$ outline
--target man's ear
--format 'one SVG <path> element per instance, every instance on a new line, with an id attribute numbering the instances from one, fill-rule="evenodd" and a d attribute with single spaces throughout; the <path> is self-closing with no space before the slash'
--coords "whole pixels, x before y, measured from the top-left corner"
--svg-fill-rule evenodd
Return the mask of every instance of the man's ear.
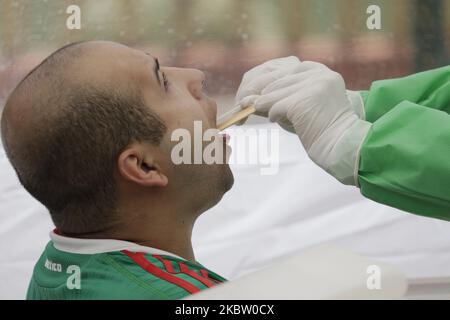
<path id="1" fill-rule="evenodd" d="M 119 172 L 124 179 L 134 182 L 142 186 L 149 187 L 165 187 L 168 183 L 168 178 L 162 173 L 161 169 L 154 161 L 153 157 L 149 154 L 147 149 L 142 145 L 134 144 L 126 148 L 119 156 L 118 161 L 118 168 Z"/>

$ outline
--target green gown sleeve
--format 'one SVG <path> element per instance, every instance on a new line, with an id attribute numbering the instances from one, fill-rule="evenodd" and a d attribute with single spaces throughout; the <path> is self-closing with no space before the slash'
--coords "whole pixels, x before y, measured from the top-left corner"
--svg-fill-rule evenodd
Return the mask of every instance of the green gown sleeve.
<path id="1" fill-rule="evenodd" d="M 362 195 L 370 199 L 411 213 L 450 221 L 450 66 L 398 79 L 386 80 L 374 82 L 370 90 L 361 93 L 365 103 L 366 119 L 373 124 L 361 147 L 358 180 Z"/>
<path id="2" fill-rule="evenodd" d="M 400 103 L 405 100 L 425 107 L 445 111 L 448 115 L 450 112 L 450 66 L 432 70 L 397 79 L 393 79 L 377 81 L 373 83 L 369 91 L 360 91 L 363 98 L 366 120 L 373 123 L 388 112 L 393 109 Z"/>

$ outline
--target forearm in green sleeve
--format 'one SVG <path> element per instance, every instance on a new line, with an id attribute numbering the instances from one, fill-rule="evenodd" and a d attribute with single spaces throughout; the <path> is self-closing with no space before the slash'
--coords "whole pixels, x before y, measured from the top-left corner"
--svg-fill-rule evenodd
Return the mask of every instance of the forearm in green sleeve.
<path id="1" fill-rule="evenodd" d="M 401 102 L 406 100 L 425 107 L 441 110 L 450 113 L 450 66 L 444 67 L 416 74 L 403 78 L 375 81 L 372 85 L 369 91 L 360 91 L 364 103 L 365 120 L 373 123 L 395 107 Z"/>
<path id="2" fill-rule="evenodd" d="M 409 212 L 421 215 L 450 221 L 450 115 L 445 112 L 428 108 L 408 101 L 404 101 L 374 122 L 361 147 L 358 180 L 362 194 L 369 199 Z"/>

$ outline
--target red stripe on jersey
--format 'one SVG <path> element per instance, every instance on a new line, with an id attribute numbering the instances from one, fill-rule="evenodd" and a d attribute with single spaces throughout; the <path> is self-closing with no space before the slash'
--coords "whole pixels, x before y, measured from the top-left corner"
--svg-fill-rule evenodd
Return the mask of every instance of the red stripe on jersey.
<path id="1" fill-rule="evenodd" d="M 131 252 L 127 250 L 123 250 L 122 252 L 132 259 L 136 263 L 149 273 L 159 278 L 169 282 L 178 286 L 184 289 L 192 294 L 200 291 L 200 289 L 196 287 L 192 284 L 171 274 L 164 271 L 154 265 L 145 258 L 144 253 L 137 253 Z"/>
<path id="2" fill-rule="evenodd" d="M 199 270 L 201 274 L 205 279 L 201 278 L 195 271 L 188 269 L 188 268 L 184 263 L 182 268 L 180 265 L 180 272 L 175 272 L 175 271 L 170 261 L 166 259 L 159 255 L 151 255 L 155 258 L 161 261 L 163 264 L 167 272 L 175 274 L 183 273 L 191 276 L 205 284 L 205 285 L 209 287 L 215 284 L 219 284 L 222 283 L 214 279 L 210 278 L 208 273 L 205 269 L 201 269 Z M 214 283 L 210 282 L 211 279 Z"/>
<path id="3" fill-rule="evenodd" d="M 207 286 L 208 288 L 213 286 L 216 285 L 207 278 L 202 277 L 192 270 L 189 269 L 184 263 L 180 262 L 178 262 L 180 269 L 181 272 L 188 275 L 201 282 L 206 286 Z"/>
<path id="4" fill-rule="evenodd" d="M 159 260 L 163 263 L 165 269 L 170 273 L 174 273 L 174 270 L 172 265 L 170 261 L 164 259 L 159 255 L 153 255 L 153 257 Z"/>
<path id="5" fill-rule="evenodd" d="M 209 276 L 209 274 L 207 270 L 203 269 L 200 270 L 200 271 L 203 276 L 213 281 L 217 284 L 220 284 L 221 282 Z"/>

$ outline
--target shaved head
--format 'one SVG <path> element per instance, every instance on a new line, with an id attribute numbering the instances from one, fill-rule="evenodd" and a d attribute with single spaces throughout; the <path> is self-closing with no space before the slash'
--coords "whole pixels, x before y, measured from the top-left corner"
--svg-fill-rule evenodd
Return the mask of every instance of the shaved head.
<path id="1" fill-rule="evenodd" d="M 139 85 L 139 74 L 128 70 L 122 59 L 129 59 L 128 67 L 133 60 L 128 57 L 130 48 L 115 43 L 94 41 L 71 44 L 53 53 L 23 79 L 11 94 L 5 106 L 1 121 L 1 133 L 4 147 L 21 183 L 33 196 L 47 207 L 57 228 L 67 234 L 94 232 L 114 224 L 119 217 L 116 213 L 117 191 L 114 176 L 117 157 L 126 146 L 135 141 L 145 141 L 155 145 L 159 144 L 166 130 L 164 122 L 145 104 Z"/>

